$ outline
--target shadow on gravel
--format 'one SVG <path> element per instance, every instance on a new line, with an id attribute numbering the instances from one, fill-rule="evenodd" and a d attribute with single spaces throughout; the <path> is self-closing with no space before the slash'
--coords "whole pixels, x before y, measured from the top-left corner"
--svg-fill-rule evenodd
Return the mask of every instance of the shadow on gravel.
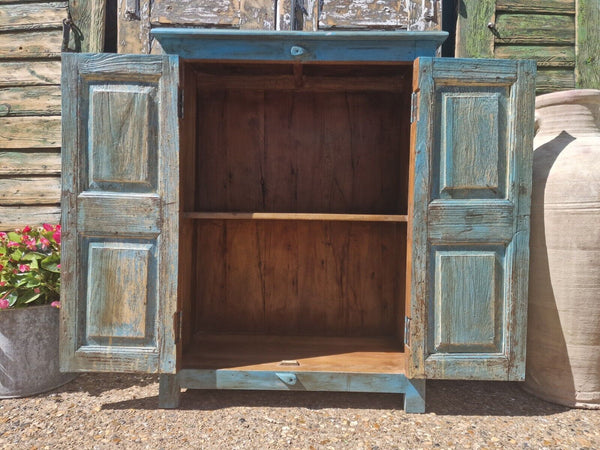
<path id="1" fill-rule="evenodd" d="M 152 375 L 140 374 L 134 375 L 130 374 L 96 373 L 82 373 L 69 383 L 50 392 L 54 393 L 85 392 L 92 396 L 100 396 L 107 391 L 122 389 L 126 389 L 135 386 L 143 387 L 158 382 L 158 375 Z"/>
<path id="2" fill-rule="evenodd" d="M 517 383 L 468 381 L 427 381 L 427 412 L 439 415 L 496 416 L 542 416 L 556 414 L 569 410 L 564 407 L 545 402 L 523 391 Z M 188 390 L 181 395 L 180 410 L 210 411 L 236 407 L 299 408 L 314 409 L 362 409 L 403 410 L 403 400 L 401 394 L 379 394 L 324 392 L 268 391 Z M 102 409 L 109 410 L 136 409 L 146 409 L 153 410 L 158 408 L 158 396 L 153 396 L 105 404 Z"/>

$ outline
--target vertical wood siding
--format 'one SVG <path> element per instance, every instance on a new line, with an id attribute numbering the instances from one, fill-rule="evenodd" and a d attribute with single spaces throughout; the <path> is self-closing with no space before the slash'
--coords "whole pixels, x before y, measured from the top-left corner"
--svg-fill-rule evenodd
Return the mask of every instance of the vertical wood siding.
<path id="1" fill-rule="evenodd" d="M 0 2 L 0 111 L 0 230 L 7 230 L 29 224 L 36 225 L 45 222 L 57 223 L 59 219 L 60 173 L 60 141 L 61 129 L 60 106 L 60 55 L 62 40 L 62 20 L 67 17 L 67 1 L 43 2 L 15 1 L 10 3 Z"/>
<path id="2" fill-rule="evenodd" d="M 536 85 L 536 94 L 579 87 L 598 87 L 598 80 L 594 83 L 594 79 L 600 77 L 600 66 L 594 56 L 598 51 L 598 47 L 592 47 L 599 41 L 598 10 L 600 0 L 591 0 L 580 2 L 576 13 L 576 0 L 547 0 L 536 2 L 525 0 L 463 0 L 459 3 L 458 12 L 456 49 L 456 57 L 489 57 L 515 59 L 536 59 L 538 70 Z M 576 85 L 576 66 L 579 80 Z M 595 40 L 588 37 L 596 35 Z"/>

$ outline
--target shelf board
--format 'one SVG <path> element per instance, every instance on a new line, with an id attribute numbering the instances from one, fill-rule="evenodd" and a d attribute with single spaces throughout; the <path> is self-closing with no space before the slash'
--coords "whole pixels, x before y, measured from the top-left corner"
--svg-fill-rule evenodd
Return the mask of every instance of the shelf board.
<path id="1" fill-rule="evenodd" d="M 367 373 L 391 373 L 396 374 L 405 372 L 405 358 L 401 341 L 393 337 L 337 337 L 291 336 L 197 334 L 184 350 L 182 368 L 187 369 L 254 371 L 279 371 Z"/>
<path id="2" fill-rule="evenodd" d="M 317 221 L 343 221 L 366 222 L 408 222 L 408 215 L 366 214 L 341 214 L 319 213 L 282 213 L 260 212 L 184 212 L 183 217 L 187 219 L 206 219 L 229 220 L 294 220 Z"/>

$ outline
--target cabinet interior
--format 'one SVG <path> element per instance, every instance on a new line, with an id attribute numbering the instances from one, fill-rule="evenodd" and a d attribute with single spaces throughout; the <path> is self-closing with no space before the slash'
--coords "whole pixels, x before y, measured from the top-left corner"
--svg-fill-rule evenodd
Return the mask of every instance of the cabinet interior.
<path id="1" fill-rule="evenodd" d="M 216 369 L 233 367 L 278 370 L 290 365 L 296 370 L 403 372 L 408 182 L 412 64 L 236 63 L 187 61 L 183 67 L 184 113 L 181 130 L 181 185 L 180 298 L 183 315 L 183 367 Z"/>

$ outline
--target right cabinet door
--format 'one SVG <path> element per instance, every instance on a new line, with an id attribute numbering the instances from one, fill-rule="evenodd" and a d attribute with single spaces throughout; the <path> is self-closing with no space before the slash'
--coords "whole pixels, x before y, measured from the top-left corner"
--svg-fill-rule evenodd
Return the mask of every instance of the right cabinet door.
<path id="1" fill-rule="evenodd" d="M 524 379 L 527 293 L 529 258 L 529 221 L 534 120 L 535 64 L 530 61 L 421 58 L 415 61 L 412 118 L 411 191 L 409 203 L 409 326 L 408 352 L 410 356 L 409 375 L 416 378 L 503 380 L 520 380 Z"/>

